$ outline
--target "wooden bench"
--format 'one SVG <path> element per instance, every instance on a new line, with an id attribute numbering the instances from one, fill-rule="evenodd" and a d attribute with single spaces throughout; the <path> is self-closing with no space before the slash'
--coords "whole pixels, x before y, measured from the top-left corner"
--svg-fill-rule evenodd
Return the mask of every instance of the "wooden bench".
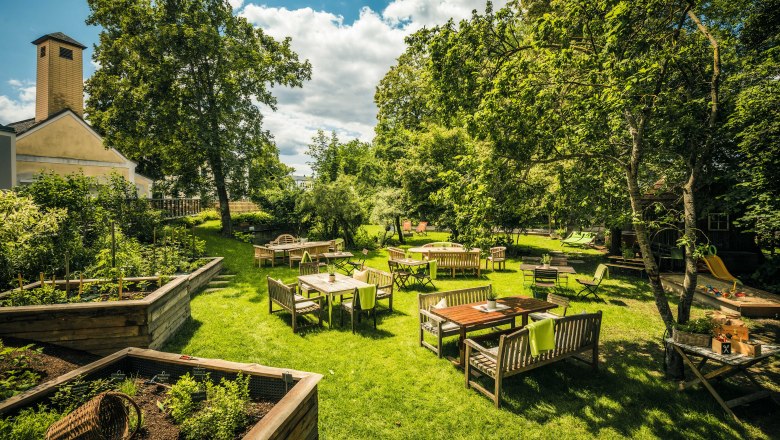
<path id="1" fill-rule="evenodd" d="M 465 247 L 461 244 L 449 242 L 430 242 L 432 243 L 427 243 L 422 245 L 423 248 L 428 248 L 441 247 L 445 248 L 452 247 L 462 248 Z"/>
<path id="2" fill-rule="evenodd" d="M 624 269 L 628 270 L 639 271 L 640 275 L 645 273 L 646 269 L 645 269 L 644 265 L 631 264 L 621 263 L 607 263 L 606 266 L 610 268 Z"/>
<path id="3" fill-rule="evenodd" d="M 429 310 L 445 299 L 447 307 L 486 301 L 492 290 L 492 285 L 483 286 L 463 289 L 422 294 L 418 294 L 419 319 L 420 331 L 420 346 L 427 348 L 437 354 L 440 359 L 443 355 L 441 350 L 443 337 L 455 336 L 459 335 L 460 327 L 433 314 Z M 508 318 L 507 320 L 471 329 L 469 330 L 478 330 L 486 328 L 490 328 L 507 323 L 514 327 L 514 318 Z M 424 334 L 427 332 L 437 337 L 437 345 L 433 346 L 424 340 Z"/>
<path id="4" fill-rule="evenodd" d="M 296 284 L 287 285 L 280 281 L 267 276 L 269 300 L 269 313 L 274 313 L 280 311 L 286 311 L 291 314 L 292 328 L 294 333 L 300 328 L 308 327 L 314 325 L 313 323 L 309 325 L 299 327 L 297 324 L 297 317 L 309 314 L 317 314 L 318 318 L 317 326 L 322 324 L 322 312 L 321 302 L 324 297 L 320 296 L 309 298 L 296 294 Z M 280 306 L 281 310 L 273 310 L 274 303 Z"/>
<path id="5" fill-rule="evenodd" d="M 393 309 L 393 276 L 391 273 L 368 267 L 364 269 L 368 271 L 367 283 L 377 285 L 377 293 L 376 300 L 378 301 L 388 299 L 389 303 L 388 309 L 391 313 Z"/>
<path id="6" fill-rule="evenodd" d="M 516 331 L 511 330 L 466 340 L 465 367 L 465 386 L 475 388 L 492 399 L 496 407 L 500 407 L 500 395 L 503 378 L 528 371 L 570 357 L 586 362 L 594 368 L 598 369 L 598 344 L 602 315 L 601 311 L 591 314 L 582 314 L 562 317 L 554 321 L 554 329 L 555 349 L 531 356 L 527 328 Z M 471 368 L 476 369 L 495 380 L 495 389 L 492 393 L 471 378 Z M 488 348 L 480 344 L 483 340 L 499 337 L 498 347 Z M 584 358 L 579 354 L 591 352 L 591 359 Z"/>
<path id="7" fill-rule="evenodd" d="M 268 248 L 264 246 L 254 245 L 254 263 L 258 265 L 258 267 L 265 264 L 264 261 L 270 261 L 273 268 L 275 263 L 276 253 L 273 249 Z"/>
<path id="8" fill-rule="evenodd" d="M 480 251 L 478 250 L 463 252 L 440 252 L 432 251 L 426 253 L 426 257 L 430 260 L 437 260 L 437 264 L 438 270 L 444 270 L 449 269 L 453 278 L 457 270 L 461 270 L 465 274 L 466 270 L 473 270 L 478 277 L 481 276 Z"/>
<path id="9" fill-rule="evenodd" d="M 284 244 L 296 243 L 300 241 L 297 238 L 290 234 L 280 234 L 276 239 L 272 240 L 269 244 L 275 245 Z"/>

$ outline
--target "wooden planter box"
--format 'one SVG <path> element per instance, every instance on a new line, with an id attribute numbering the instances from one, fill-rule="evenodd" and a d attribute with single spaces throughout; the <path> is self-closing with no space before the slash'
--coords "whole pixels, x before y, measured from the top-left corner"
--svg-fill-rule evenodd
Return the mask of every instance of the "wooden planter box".
<path id="1" fill-rule="evenodd" d="M 30 389 L 0 403 L 0 415 L 6 416 L 14 414 L 21 409 L 44 403 L 55 393 L 60 385 L 65 384 L 83 375 L 86 380 L 107 378 L 118 370 L 128 375 L 150 378 L 163 370 L 171 375 L 171 384 L 195 367 L 204 367 L 214 381 L 218 381 L 222 378 L 235 379 L 238 373 L 249 375 L 250 398 L 276 401 L 270 412 L 254 426 L 244 439 L 318 439 L 318 399 L 317 386 L 322 377 L 318 374 L 212 359 L 183 360 L 180 355 L 136 348 L 126 348 L 97 361 Z M 286 384 L 283 377 L 286 372 L 292 376 L 292 383 Z"/>
<path id="2" fill-rule="evenodd" d="M 0 337 L 14 337 L 50 343 L 101 355 L 105 355 L 130 346 L 159 349 L 166 341 L 190 316 L 190 293 L 206 283 L 222 269 L 222 257 L 217 257 L 193 273 L 176 277 L 141 300 L 134 300 L 10 307 L 0 307 Z M 65 280 L 58 280 L 56 284 L 64 284 Z M 36 283 L 24 287 L 35 288 Z"/>

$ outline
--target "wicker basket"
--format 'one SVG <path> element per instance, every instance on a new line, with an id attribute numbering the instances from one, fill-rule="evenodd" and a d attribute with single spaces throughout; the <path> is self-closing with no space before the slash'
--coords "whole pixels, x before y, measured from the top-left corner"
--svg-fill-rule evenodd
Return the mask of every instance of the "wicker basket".
<path id="1" fill-rule="evenodd" d="M 692 333 L 680 331 L 675 328 L 673 331 L 673 342 L 694 346 L 710 348 L 711 346 L 711 336 L 706 334 Z"/>
<path id="2" fill-rule="evenodd" d="M 103 392 L 92 399 L 49 427 L 46 434 L 46 440 L 119 440 L 132 438 L 140 427 L 141 419 L 141 411 L 135 402 L 128 396 L 122 393 L 112 392 Z M 130 420 L 128 408 L 123 401 L 127 401 L 135 411 L 135 427 L 131 433 L 129 429 Z"/>

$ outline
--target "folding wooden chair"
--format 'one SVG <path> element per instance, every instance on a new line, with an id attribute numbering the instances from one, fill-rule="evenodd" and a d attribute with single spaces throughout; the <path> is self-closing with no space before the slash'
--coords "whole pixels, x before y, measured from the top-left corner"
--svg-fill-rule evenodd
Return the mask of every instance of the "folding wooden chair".
<path id="1" fill-rule="evenodd" d="M 584 296 L 586 297 L 592 294 L 596 299 L 601 300 L 596 293 L 605 275 L 608 276 L 608 268 L 605 264 L 600 264 L 597 268 L 593 280 L 583 280 L 577 279 L 576 281 L 584 287 L 577 293 L 578 297 L 582 292 L 586 292 Z"/>

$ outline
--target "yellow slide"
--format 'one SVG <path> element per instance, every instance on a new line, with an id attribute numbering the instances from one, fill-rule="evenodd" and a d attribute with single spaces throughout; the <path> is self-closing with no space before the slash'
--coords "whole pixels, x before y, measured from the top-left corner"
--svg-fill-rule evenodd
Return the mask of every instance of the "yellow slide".
<path id="1" fill-rule="evenodd" d="M 705 263 L 712 274 L 717 278 L 724 281 L 733 282 L 735 290 L 737 284 L 742 285 L 742 282 L 735 277 L 728 271 L 723 262 L 721 258 L 714 254 L 707 255 L 703 257 Z"/>

